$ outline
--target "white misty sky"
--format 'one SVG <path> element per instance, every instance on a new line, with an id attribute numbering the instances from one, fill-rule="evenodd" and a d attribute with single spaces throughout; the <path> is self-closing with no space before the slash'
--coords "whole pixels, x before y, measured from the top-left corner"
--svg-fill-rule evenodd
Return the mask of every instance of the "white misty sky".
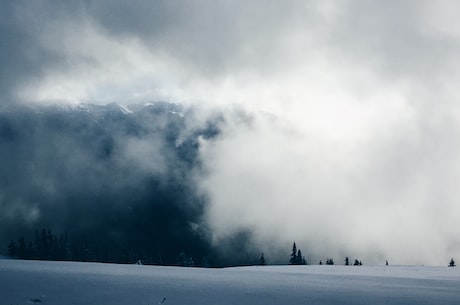
<path id="1" fill-rule="evenodd" d="M 295 239 L 306 254 L 314 258 L 337 255 L 358 256 L 364 260 L 381 262 L 387 259 L 403 263 L 443 264 L 460 252 L 458 183 L 460 176 L 460 89 L 460 20 L 457 15 L 460 5 L 458 1 L 364 1 L 356 0 L 294 1 L 208 1 L 89 1 L 20 1 L 3 1 L 0 5 L 0 98 L 3 103 L 129 103 L 162 100 L 200 106 L 207 110 L 219 109 L 229 113 L 222 137 L 203 145 L 201 155 L 208 174 L 197 178 L 212 202 L 206 218 L 214 229 L 216 240 L 242 228 L 254 229 L 262 245 L 274 240 L 288 245 Z M 235 116 L 235 108 L 242 107 L 254 117 L 251 124 L 242 124 Z"/>

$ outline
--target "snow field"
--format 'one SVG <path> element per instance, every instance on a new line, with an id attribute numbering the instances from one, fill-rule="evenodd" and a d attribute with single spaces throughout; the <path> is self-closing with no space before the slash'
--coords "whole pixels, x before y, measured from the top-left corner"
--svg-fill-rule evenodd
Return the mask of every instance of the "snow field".
<path id="1" fill-rule="evenodd" d="M 444 267 L 396 266 L 262 266 L 215 269 L 107 264 L 94 263 L 0 260 L 0 304 L 11 305 L 29 304 L 62 305 L 68 304 L 101 305 L 121 305 L 190 304 L 205 305 L 228 304 L 251 304 L 255 305 L 280 304 L 318 304 L 365 305 L 392 304 L 460 304 L 460 269 Z"/>

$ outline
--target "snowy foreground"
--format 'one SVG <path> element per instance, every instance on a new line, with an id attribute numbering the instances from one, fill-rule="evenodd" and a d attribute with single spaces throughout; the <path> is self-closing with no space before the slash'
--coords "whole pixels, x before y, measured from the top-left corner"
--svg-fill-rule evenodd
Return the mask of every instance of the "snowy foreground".
<path id="1" fill-rule="evenodd" d="M 210 305 L 223 304 L 294 304 L 364 304 L 368 305 L 385 304 L 460 304 L 460 268 L 436 267 L 399 267 L 395 266 L 381 267 L 364 266 L 360 267 L 330 266 L 272 266 L 211 269 L 87 263 L 4 260 L 0 259 L 0 304 L 5 305 L 34 304 L 58 305 L 73 304 L 127 305 L 184 304 Z"/>

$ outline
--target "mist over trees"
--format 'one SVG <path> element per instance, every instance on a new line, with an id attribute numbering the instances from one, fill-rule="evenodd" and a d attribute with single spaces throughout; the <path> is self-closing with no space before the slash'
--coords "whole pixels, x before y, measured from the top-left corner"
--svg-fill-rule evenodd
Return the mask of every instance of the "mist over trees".
<path id="1" fill-rule="evenodd" d="M 76 239 L 72 238 L 67 232 L 56 234 L 50 229 L 35 230 L 34 240 L 28 240 L 23 237 L 9 241 L 6 253 L 10 258 L 36 260 L 71 261 L 94 262 L 126 263 L 131 264 L 133 263 L 141 265 L 145 264 L 168 265 L 172 265 L 184 267 L 212 267 L 225 266 L 221 262 L 219 257 L 211 257 L 215 252 L 211 251 L 205 256 L 198 260 L 189 253 L 183 252 L 178 253 L 175 262 L 161 259 L 161 253 L 158 253 L 159 257 L 155 258 L 156 253 L 144 254 L 137 252 L 132 249 L 125 251 L 119 251 L 108 244 L 91 243 L 86 240 Z M 307 261 L 294 241 L 292 247 L 289 261 L 289 265 L 307 265 Z M 259 260 L 245 259 L 234 260 L 233 265 L 256 265 L 263 266 L 268 265 L 263 251 L 258 259 Z M 353 265 L 350 261 L 349 257 L 344 257 L 344 266 L 363 266 L 362 260 L 354 259 Z M 335 265 L 333 258 L 328 258 L 324 261 L 326 265 Z M 447 267 L 454 267 L 457 265 L 452 257 Z M 215 263 L 212 266 L 209 262 L 208 256 Z M 385 260 L 385 266 L 389 265 L 388 260 Z M 317 265 L 323 265 L 322 259 Z"/>
<path id="2" fill-rule="evenodd" d="M 304 253 L 294 242 L 287 262 L 284 251 L 276 257 L 270 256 L 284 247 L 274 245 L 275 251 L 268 251 L 261 255 L 250 230 L 243 228 L 215 242 L 204 218 L 209 202 L 197 185 L 197 178 L 203 171 L 199 153 L 202 143 L 219 137 L 224 118 L 218 115 L 203 120 L 193 108 L 187 108 L 174 104 L 160 102 L 125 106 L 114 104 L 100 106 L 85 104 L 70 107 L 13 105 L 0 107 L 0 253 L 19 258 L 36 259 L 96 261 L 191 266 L 223 266 L 257 264 L 264 265 L 268 262 L 298 265 L 308 264 Z M 321 263 L 334 264 L 333 258 L 329 258 Z M 353 265 L 362 265 L 361 260 L 355 260 Z"/>
<path id="3" fill-rule="evenodd" d="M 0 197 L 0 231 L 1 253 L 14 251 L 16 257 L 53 258 L 70 258 L 63 253 L 63 233 L 67 232 L 75 249 L 82 249 L 90 254 L 72 252 L 72 259 L 91 259 L 126 262 L 133 258 L 154 264 L 176 264 L 180 253 L 193 258 L 195 265 L 204 260 L 211 266 L 217 265 L 238 264 L 238 259 L 227 259 L 233 255 L 220 255 L 217 247 L 211 243 L 210 232 L 202 218 L 208 201 L 198 189 L 194 178 L 201 170 L 199 156 L 200 141 L 218 136 L 221 118 L 202 120 L 193 110 L 175 104 L 156 102 L 125 107 L 114 104 L 103 106 L 84 104 L 70 107 L 46 106 L 5 106 L 0 109 Z M 35 231 L 50 227 L 52 233 L 46 243 L 36 243 Z M 249 250 L 243 247 L 252 236 L 248 234 L 228 237 L 243 246 L 242 254 Z M 44 253 L 42 248 L 48 249 L 49 253 Z"/>

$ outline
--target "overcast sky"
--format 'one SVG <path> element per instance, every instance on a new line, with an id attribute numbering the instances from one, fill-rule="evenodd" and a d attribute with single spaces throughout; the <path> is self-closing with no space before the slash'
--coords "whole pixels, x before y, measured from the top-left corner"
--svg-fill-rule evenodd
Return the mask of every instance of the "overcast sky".
<path id="1" fill-rule="evenodd" d="M 228 113 L 224 132 L 219 138 L 202 143 L 200 152 L 207 175 L 195 177 L 211 203 L 206 217 L 216 240 L 242 228 L 253 230 L 262 245 L 272 240 L 289 245 L 295 239 L 307 255 L 347 255 L 378 263 L 386 259 L 401 263 L 447 264 L 451 256 L 460 256 L 460 242 L 458 182 L 460 178 L 460 36 L 459 1 L 361 1 L 357 0 L 283 1 L 252 0 L 248 1 L 175 0 L 137 1 L 7 1 L 0 1 L 0 98 L 2 104 L 99 103 L 117 102 L 122 104 L 164 100 Z M 254 119 L 244 124 L 233 114 L 241 107 Z"/>

